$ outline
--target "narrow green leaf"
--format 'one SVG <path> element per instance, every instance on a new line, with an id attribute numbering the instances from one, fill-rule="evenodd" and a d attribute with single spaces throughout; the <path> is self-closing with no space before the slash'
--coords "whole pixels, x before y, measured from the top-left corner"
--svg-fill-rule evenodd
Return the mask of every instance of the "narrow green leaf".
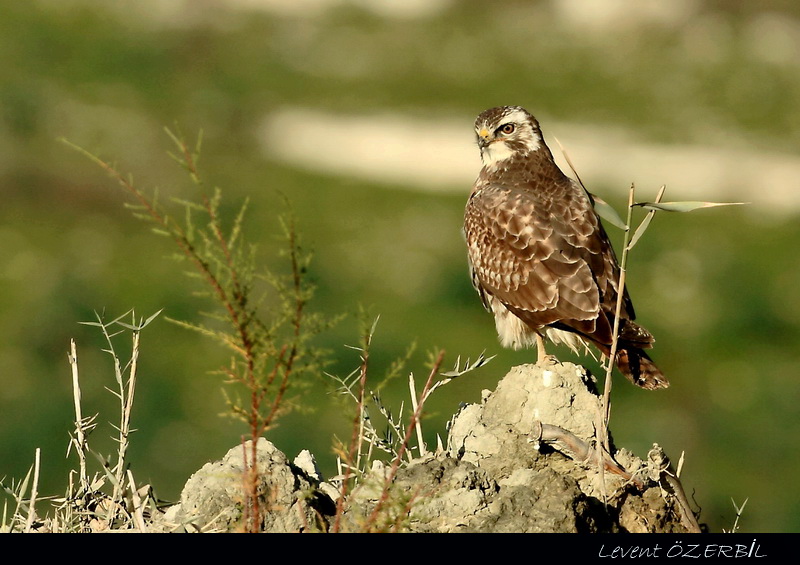
<path id="1" fill-rule="evenodd" d="M 644 202 L 634 203 L 633 206 L 643 207 L 652 210 L 657 210 L 673 212 L 688 212 L 698 209 L 722 206 L 741 205 L 748 204 L 744 202 L 734 202 L 726 203 L 697 201 L 681 201 L 677 202 L 666 202 L 662 203 L 648 202 Z"/>
<path id="2" fill-rule="evenodd" d="M 17 489 L 18 497 L 18 501 L 21 503 L 27 494 L 28 485 L 33 471 L 33 466 L 31 466 L 28 472 L 23 480 L 19 485 Z M 26 509 L 28 505 L 23 503 Z"/>
<path id="3" fill-rule="evenodd" d="M 142 323 L 141 328 L 145 327 L 149 324 L 158 316 L 163 312 L 163 308 L 158 311 L 149 317 Z"/>
<path id="4" fill-rule="evenodd" d="M 646 216 L 635 231 L 627 247 L 628 252 L 632 249 L 638 240 L 642 237 L 649 226 L 657 210 L 650 210 Z M 666 189 L 666 185 L 662 185 L 659 190 L 656 196 L 655 201 L 656 204 L 660 203 Z"/>
<path id="5" fill-rule="evenodd" d="M 626 230 L 627 226 L 625 223 L 613 207 L 612 207 L 601 198 L 595 195 L 589 194 L 594 201 L 594 208 L 598 215 L 603 219 L 622 230 Z"/>
<path id="6" fill-rule="evenodd" d="M 655 210 L 651 210 L 646 216 L 636 230 L 631 238 L 631 240 L 628 245 L 627 249 L 631 250 L 647 229 L 655 214 Z"/>
<path id="7" fill-rule="evenodd" d="M 110 322 L 107 323 L 106 326 L 110 326 L 114 324 L 118 324 L 122 319 L 133 313 L 133 310 L 130 310 L 115 319 Z"/>

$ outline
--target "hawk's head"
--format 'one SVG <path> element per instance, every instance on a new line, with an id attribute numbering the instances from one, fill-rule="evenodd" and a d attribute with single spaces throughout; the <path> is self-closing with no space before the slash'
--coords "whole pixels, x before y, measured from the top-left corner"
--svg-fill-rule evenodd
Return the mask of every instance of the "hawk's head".
<path id="1" fill-rule="evenodd" d="M 482 161 L 485 166 L 494 166 L 516 155 L 523 155 L 536 151 L 544 144 L 538 122 L 530 113 L 520 106 L 504 106 L 489 109 L 481 113 L 476 119 L 475 128 Z"/>

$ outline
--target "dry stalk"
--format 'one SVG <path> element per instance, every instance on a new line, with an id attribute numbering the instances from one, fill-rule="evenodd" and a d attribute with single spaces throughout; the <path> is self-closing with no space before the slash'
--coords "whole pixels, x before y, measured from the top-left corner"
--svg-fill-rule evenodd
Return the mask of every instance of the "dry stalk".
<path id="1" fill-rule="evenodd" d="M 397 454 L 393 461 L 389 472 L 385 478 L 382 493 L 372 512 L 368 518 L 365 525 L 365 530 L 369 531 L 371 527 L 375 524 L 384 506 L 389 498 L 390 488 L 393 483 L 404 457 L 405 453 L 408 448 L 411 438 L 415 431 L 425 403 L 424 402 L 433 383 L 433 379 L 439 372 L 445 354 L 444 350 L 440 350 L 432 366 L 421 395 L 417 407 L 413 412 L 404 437 Z"/>
<path id="2" fill-rule="evenodd" d="M 86 458 L 87 444 L 86 438 L 87 424 L 84 420 L 82 415 L 81 400 L 81 392 L 79 380 L 78 360 L 76 344 L 73 338 L 70 341 L 70 352 L 68 357 L 71 368 L 72 378 L 73 397 L 75 410 L 75 436 L 71 443 L 75 445 L 77 455 L 79 459 L 79 471 L 80 489 L 83 493 L 88 492 L 89 486 Z"/>
<path id="3" fill-rule="evenodd" d="M 34 472 L 27 518 L 24 532 L 29 533 L 31 532 L 36 515 L 35 506 L 38 494 L 38 485 L 40 466 L 40 455 L 41 451 L 40 448 L 36 448 L 35 453 Z"/>
<path id="4" fill-rule="evenodd" d="M 121 503 L 124 495 L 127 452 L 129 447 L 129 438 L 131 431 L 131 414 L 135 392 L 139 351 L 140 335 L 139 331 L 133 331 L 132 338 L 133 345 L 127 381 L 124 381 L 118 360 L 115 355 L 115 369 L 120 387 L 120 421 L 118 443 L 118 457 L 114 472 L 115 472 L 114 488 L 112 496 L 112 500 L 117 503 Z"/>
<path id="5" fill-rule="evenodd" d="M 131 497 L 132 516 L 138 530 L 143 533 L 147 532 L 142 509 L 143 503 L 139 495 L 132 472 L 129 468 L 127 471 L 128 486 Z"/>
<path id="6" fill-rule="evenodd" d="M 610 417 L 610 397 L 612 385 L 612 374 L 619 343 L 619 337 L 620 317 L 625 291 L 626 274 L 628 250 L 628 243 L 630 235 L 635 188 L 632 183 L 629 192 L 628 209 L 626 221 L 626 227 L 624 231 L 623 246 L 620 265 L 620 272 L 615 309 L 615 314 L 613 328 L 613 337 L 610 351 L 607 361 L 602 408 L 601 434 L 600 438 L 603 448 L 606 452 L 610 451 L 608 432 L 608 425 Z"/>
<path id="7" fill-rule="evenodd" d="M 334 523 L 331 532 L 339 533 L 341 526 L 341 519 L 344 513 L 346 499 L 348 494 L 350 480 L 354 469 L 353 462 L 355 462 L 355 468 L 360 470 L 360 461 L 362 453 L 362 444 L 364 440 L 365 401 L 367 377 L 369 364 L 369 352 L 372 336 L 372 330 L 364 335 L 364 346 L 361 350 L 361 363 L 359 369 L 359 386 L 356 415 L 354 417 L 352 432 L 347 459 L 344 463 L 344 473 L 339 473 L 342 478 L 341 483 L 341 489 L 337 504 Z"/>
<path id="8" fill-rule="evenodd" d="M 417 419 L 415 423 L 415 430 L 417 435 L 418 449 L 420 457 L 427 455 L 427 450 L 423 438 L 421 420 Z M 409 374 L 409 387 L 412 406 L 412 410 L 416 413 L 419 408 L 419 403 L 417 400 L 415 383 L 413 373 Z"/>

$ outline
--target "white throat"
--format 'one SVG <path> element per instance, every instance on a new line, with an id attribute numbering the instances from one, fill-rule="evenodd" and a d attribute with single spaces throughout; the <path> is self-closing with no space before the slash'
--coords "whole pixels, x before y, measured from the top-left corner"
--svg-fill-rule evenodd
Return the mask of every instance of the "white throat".
<path id="1" fill-rule="evenodd" d="M 503 141 L 496 141 L 481 150 L 481 158 L 482 162 L 485 167 L 495 167 L 512 157 L 514 153 L 512 149 Z"/>
<path id="2" fill-rule="evenodd" d="M 494 168 L 500 165 L 515 155 L 515 151 L 502 138 L 491 143 L 481 150 L 481 157 L 482 163 L 485 167 Z M 517 140 L 523 142 L 527 151 L 531 153 L 539 149 L 541 145 L 537 136 L 531 131 L 520 132 Z"/>

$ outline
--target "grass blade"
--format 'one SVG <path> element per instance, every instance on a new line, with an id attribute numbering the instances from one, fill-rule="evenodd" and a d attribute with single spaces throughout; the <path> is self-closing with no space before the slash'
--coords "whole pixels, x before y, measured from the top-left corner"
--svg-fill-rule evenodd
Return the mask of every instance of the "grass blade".
<path id="1" fill-rule="evenodd" d="M 699 209 L 723 206 L 740 205 L 748 204 L 744 202 L 732 202 L 728 203 L 697 201 L 679 201 L 677 202 L 666 202 L 662 203 L 654 202 L 644 202 L 634 203 L 633 206 L 643 207 L 652 210 L 657 210 L 673 212 L 688 212 Z"/>

